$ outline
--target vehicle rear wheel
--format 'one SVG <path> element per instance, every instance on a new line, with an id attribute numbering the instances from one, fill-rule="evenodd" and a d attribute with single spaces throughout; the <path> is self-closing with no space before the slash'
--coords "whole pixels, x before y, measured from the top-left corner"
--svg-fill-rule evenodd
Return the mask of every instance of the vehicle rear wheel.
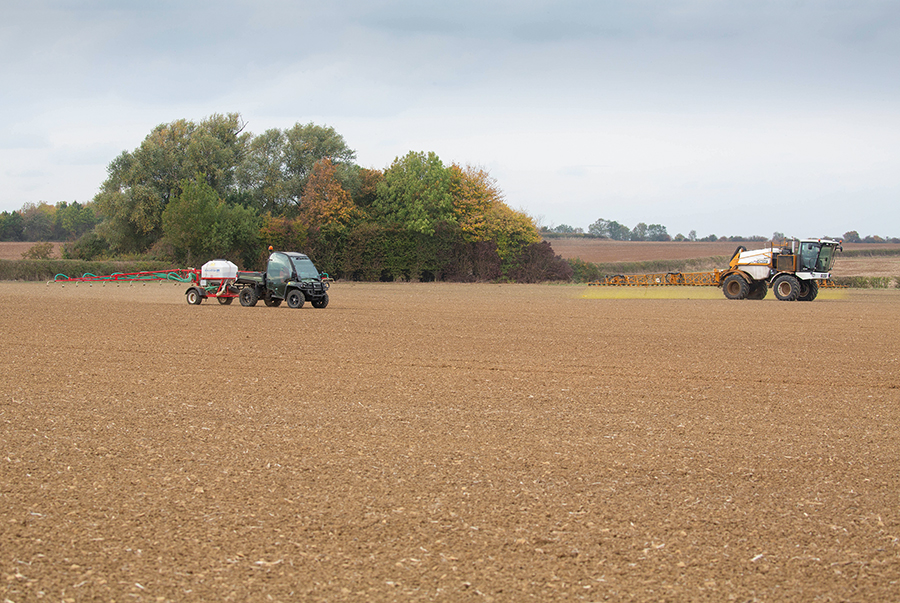
<path id="1" fill-rule="evenodd" d="M 817 296 L 819 287 L 817 282 L 814 280 L 800 280 L 800 291 L 798 299 L 801 301 L 813 301 Z"/>
<path id="2" fill-rule="evenodd" d="M 190 288 L 186 293 L 186 298 L 187 302 L 191 305 L 198 305 L 203 301 L 203 297 L 199 289 L 195 288 Z"/>
<path id="3" fill-rule="evenodd" d="M 258 297 L 254 289 L 250 287 L 245 287 L 241 289 L 239 296 L 239 300 L 242 306 L 249 307 L 255 306 L 258 300 Z"/>
<path id="4" fill-rule="evenodd" d="M 749 284 L 744 277 L 739 274 L 732 274 L 725 278 L 722 286 L 724 294 L 728 299 L 739 300 L 747 298 L 750 288 Z"/>
<path id="5" fill-rule="evenodd" d="M 319 308 L 319 309 L 327 307 L 329 300 L 328 294 L 326 292 L 321 298 L 315 299 L 311 301 L 311 305 L 315 308 Z"/>
<path id="6" fill-rule="evenodd" d="M 303 293 L 296 289 L 292 289 L 288 294 L 286 298 L 288 306 L 295 309 L 302 307 L 305 301 L 305 297 Z"/>
<path id="7" fill-rule="evenodd" d="M 778 300 L 783 301 L 794 301 L 798 299 L 800 294 L 800 284 L 797 278 L 791 275 L 781 275 L 775 279 L 772 287 Z"/>
<path id="8" fill-rule="evenodd" d="M 766 281 L 755 281 L 751 283 L 747 299 L 756 300 L 761 300 L 765 298 L 767 294 L 768 288 Z"/>
<path id="9" fill-rule="evenodd" d="M 234 297 L 218 297 L 217 299 L 220 305 L 230 305 L 233 301 Z"/>

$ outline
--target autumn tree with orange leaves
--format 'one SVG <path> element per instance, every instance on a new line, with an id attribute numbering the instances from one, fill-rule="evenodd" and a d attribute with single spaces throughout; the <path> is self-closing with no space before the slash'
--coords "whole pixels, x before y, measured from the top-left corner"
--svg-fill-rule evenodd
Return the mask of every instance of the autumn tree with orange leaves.
<path id="1" fill-rule="evenodd" d="M 326 158 L 319 161 L 313 166 L 302 195 L 299 212 L 299 220 L 308 227 L 313 226 L 321 228 L 345 228 L 359 216 L 359 212 L 351 197 L 350 193 L 345 190 L 337 177 L 337 168 L 331 160 Z"/>

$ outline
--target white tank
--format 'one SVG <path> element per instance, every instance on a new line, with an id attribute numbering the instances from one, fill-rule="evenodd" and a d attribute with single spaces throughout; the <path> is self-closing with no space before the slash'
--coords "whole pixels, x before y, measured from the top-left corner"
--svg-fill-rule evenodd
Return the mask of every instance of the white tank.
<path id="1" fill-rule="evenodd" d="M 234 279 L 237 277 L 237 266 L 233 263 L 227 260 L 217 259 L 205 263 L 201 268 L 201 279 L 205 280 L 207 279 L 211 280 Z"/>

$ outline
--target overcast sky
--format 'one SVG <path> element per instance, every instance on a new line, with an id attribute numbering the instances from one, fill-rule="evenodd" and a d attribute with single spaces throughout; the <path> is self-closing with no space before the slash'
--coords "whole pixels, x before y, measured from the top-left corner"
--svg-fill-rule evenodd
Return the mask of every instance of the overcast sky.
<path id="1" fill-rule="evenodd" d="M 896 0 L 662 0 L 506 1 L 348 0 L 341 2 L 270 0 L 153 0 L 14 0 L 6 3 L 0 29 L 3 122 L 0 128 L 0 210 L 16 210 L 29 202 L 90 201 L 97 192 L 111 160 L 124 150 L 133 151 L 156 125 L 182 118 L 198 121 L 214 113 L 240 112 L 252 133 L 310 122 L 334 127 L 356 151 L 359 165 L 382 169 L 409 151 L 435 151 L 443 161 L 482 166 L 496 178 L 511 208 L 524 210 L 546 226 L 566 224 L 585 229 L 600 217 L 632 226 L 639 222 L 664 224 L 671 235 L 697 230 L 698 235 L 840 235 L 847 231 L 900 237 L 900 3 Z"/>

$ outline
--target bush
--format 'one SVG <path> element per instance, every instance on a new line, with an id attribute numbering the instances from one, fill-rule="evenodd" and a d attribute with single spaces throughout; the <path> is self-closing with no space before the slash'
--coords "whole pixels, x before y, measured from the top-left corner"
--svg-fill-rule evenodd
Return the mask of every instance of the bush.
<path id="1" fill-rule="evenodd" d="M 40 260 L 46 260 L 51 258 L 53 251 L 53 244 L 50 242 L 42 242 L 34 245 L 21 254 L 23 259 Z"/>
<path id="2" fill-rule="evenodd" d="M 543 241 L 528 245 L 519 256 L 514 264 L 507 272 L 506 276 L 511 280 L 523 283 L 532 283 L 552 281 L 569 281 L 573 275 L 573 268 L 560 256 L 555 254 L 549 242 Z"/>

